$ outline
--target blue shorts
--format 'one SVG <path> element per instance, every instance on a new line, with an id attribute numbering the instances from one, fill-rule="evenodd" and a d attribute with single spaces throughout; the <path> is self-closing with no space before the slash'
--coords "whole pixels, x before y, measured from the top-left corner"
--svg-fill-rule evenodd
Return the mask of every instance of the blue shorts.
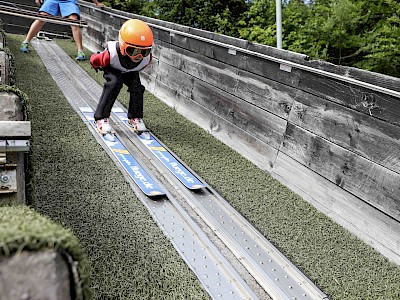
<path id="1" fill-rule="evenodd" d="M 45 0 L 41 7 L 40 6 L 39 12 L 45 12 L 49 14 L 54 16 L 58 16 L 60 15 L 63 17 L 67 17 L 73 14 L 77 14 L 78 18 L 80 17 L 80 11 L 76 0 Z"/>

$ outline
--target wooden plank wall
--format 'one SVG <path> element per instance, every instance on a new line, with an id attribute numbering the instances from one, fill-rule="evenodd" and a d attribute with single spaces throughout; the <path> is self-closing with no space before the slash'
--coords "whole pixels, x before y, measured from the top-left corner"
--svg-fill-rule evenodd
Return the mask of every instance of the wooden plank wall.
<path id="1" fill-rule="evenodd" d="M 230 146 L 305 198 L 336 221 L 356 234 L 394 261 L 400 263 L 400 98 L 388 95 L 295 67 L 291 67 L 275 59 L 281 59 L 400 91 L 400 79 L 351 68 L 337 66 L 319 61 L 308 61 L 306 56 L 179 25 L 110 9 L 98 10 L 91 5 L 81 3 L 82 18 L 90 24 L 84 35 L 85 44 L 93 51 L 101 50 L 105 42 L 117 38 L 118 30 L 126 18 L 139 18 L 149 23 L 155 36 L 154 61 L 142 76 L 147 89 L 188 118 Z M 272 60 L 260 57 L 259 53 L 271 56 Z M 250 53 L 240 49 L 255 51 Z"/>

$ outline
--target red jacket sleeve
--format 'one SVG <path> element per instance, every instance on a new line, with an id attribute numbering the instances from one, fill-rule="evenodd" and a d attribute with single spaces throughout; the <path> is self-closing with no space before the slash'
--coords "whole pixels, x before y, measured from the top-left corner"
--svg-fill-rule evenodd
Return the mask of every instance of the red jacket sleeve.
<path id="1" fill-rule="evenodd" d="M 90 62 L 94 69 L 104 68 L 108 66 L 110 62 L 110 55 L 108 50 L 107 49 L 102 52 L 93 54 L 92 54 L 90 58 Z"/>

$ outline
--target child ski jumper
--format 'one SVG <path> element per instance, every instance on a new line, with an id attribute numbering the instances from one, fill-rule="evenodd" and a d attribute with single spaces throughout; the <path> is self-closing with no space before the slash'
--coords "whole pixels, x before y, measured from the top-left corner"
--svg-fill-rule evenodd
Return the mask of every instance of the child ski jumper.
<path id="1" fill-rule="evenodd" d="M 147 130 L 142 119 L 143 117 L 143 96 L 145 89 L 140 80 L 139 72 L 151 62 L 152 56 L 153 35 L 149 26 L 143 21 L 136 19 L 132 19 L 125 22 L 120 29 L 118 41 L 109 41 L 105 50 L 91 56 L 90 61 L 93 68 L 104 72 L 103 76 L 106 81 L 103 87 L 103 91 L 94 115 L 98 131 L 103 135 L 111 132 L 111 128 L 108 122 L 112 108 L 121 89 L 124 83 L 128 88 L 130 98 L 128 110 L 128 124 L 135 129 L 139 133 Z"/>

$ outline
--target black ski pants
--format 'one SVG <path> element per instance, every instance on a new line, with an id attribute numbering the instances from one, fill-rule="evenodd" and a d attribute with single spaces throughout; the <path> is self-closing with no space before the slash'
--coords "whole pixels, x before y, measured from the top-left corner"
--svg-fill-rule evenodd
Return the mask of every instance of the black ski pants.
<path id="1" fill-rule="evenodd" d="M 103 91 L 96 109 L 94 116 L 95 120 L 110 118 L 111 110 L 118 96 L 124 83 L 128 87 L 128 91 L 130 94 L 130 100 L 128 110 L 128 118 L 143 118 L 143 96 L 145 89 L 140 80 L 139 73 L 137 71 L 122 73 L 114 68 L 105 68 L 103 76 L 106 80 L 106 81 L 103 87 Z"/>

